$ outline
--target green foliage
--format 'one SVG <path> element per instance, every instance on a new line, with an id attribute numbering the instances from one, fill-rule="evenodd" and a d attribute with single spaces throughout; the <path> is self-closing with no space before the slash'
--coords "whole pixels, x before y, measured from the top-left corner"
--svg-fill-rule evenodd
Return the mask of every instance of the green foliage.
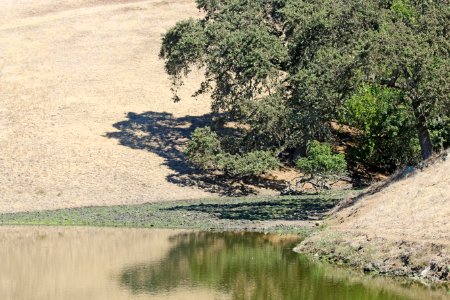
<path id="1" fill-rule="evenodd" d="M 411 4 L 409 0 L 394 0 L 392 4 L 391 9 L 396 15 L 410 21 L 413 21 L 416 14 L 416 10 L 414 8 Z"/>
<path id="2" fill-rule="evenodd" d="M 222 155 L 218 157 L 219 164 L 223 169 L 226 172 L 234 176 L 241 176 L 260 175 L 268 171 L 276 169 L 279 167 L 279 163 L 272 153 L 268 151 L 251 151 L 253 152 L 246 153 L 242 155 L 237 154 L 235 155 Z"/>
<path id="3" fill-rule="evenodd" d="M 431 121 L 430 124 L 430 130 L 431 138 L 433 141 L 433 145 L 436 145 L 437 150 L 441 151 L 450 147 L 450 114 L 446 115 L 448 116 L 442 116 L 440 119 Z"/>
<path id="4" fill-rule="evenodd" d="M 164 36 L 161 57 L 166 60 L 166 68 L 174 83 L 175 99 L 179 100 L 176 91 L 181 83 L 182 75 L 188 74 L 190 65 L 199 65 L 205 67 L 205 79 L 194 95 L 209 93 L 213 99 L 212 110 L 216 113 L 225 113 L 227 122 L 236 122 L 246 125 L 247 130 L 241 130 L 240 134 L 243 138 L 239 142 L 241 149 L 237 152 L 248 152 L 261 149 L 277 152 L 283 149 L 288 138 L 286 133 L 287 125 L 283 114 L 289 115 L 291 110 L 283 94 L 277 95 L 283 81 L 283 67 L 289 57 L 281 35 L 281 29 L 273 23 L 276 6 L 266 0 L 246 1 L 242 0 L 232 1 L 199 1 L 196 5 L 206 13 L 206 17 L 197 22 L 192 21 L 179 23 Z M 277 103 L 275 111 L 271 104 Z M 232 148 L 227 152 L 235 152 Z"/>
<path id="5" fill-rule="evenodd" d="M 357 142 L 359 154 L 348 156 L 358 163 L 378 166 L 389 171 L 403 163 L 416 160 L 418 145 L 423 158 L 428 158 L 433 147 L 448 144 L 448 117 L 450 110 L 449 53 L 448 22 L 450 11 L 446 0 L 429 1 L 407 0 L 332 0 L 320 1 L 298 0 L 235 0 L 229 1 L 197 0 L 198 7 L 205 12 L 201 20 L 182 21 L 165 34 L 160 56 L 165 59 L 167 72 L 173 78 L 175 97 L 183 76 L 188 74 L 191 66 L 204 67 L 205 79 L 195 94 L 210 93 L 212 97 L 212 111 L 223 115 L 224 123 L 234 124 L 236 130 L 216 135 L 220 150 L 222 164 L 210 163 L 215 168 L 226 170 L 231 157 L 244 162 L 246 153 L 265 151 L 278 155 L 283 152 L 295 153 L 312 140 L 328 141 L 332 139 L 331 123 L 341 117 L 344 110 L 346 121 L 361 132 Z M 211 160 L 208 156 L 198 157 L 191 160 Z"/>
<path id="6" fill-rule="evenodd" d="M 178 23 L 166 33 L 163 39 L 160 54 L 160 58 L 166 58 L 165 68 L 167 73 L 171 75 L 173 85 L 172 90 L 174 94 L 173 100 L 177 103 L 180 99 L 177 94 L 177 90 L 180 85 L 182 85 L 182 75 L 187 76 L 191 70 L 191 65 L 195 65 L 202 66 L 202 59 L 206 41 L 206 36 L 199 22 L 193 19 L 189 19 Z"/>
<path id="7" fill-rule="evenodd" d="M 151 202 L 139 205 L 106 206 L 86 207 L 81 208 L 4 214 L 0 214 L 0 225 L 42 225 L 65 226 L 69 225 L 126 227 L 157 228 L 174 228 L 193 229 L 203 231 L 224 231 L 232 229 L 253 230 L 265 232 L 299 233 L 298 226 L 268 226 L 253 222 L 257 220 L 306 220 L 334 207 L 347 193 L 333 192 L 315 196 L 253 197 L 236 198 L 232 197 L 222 197 L 215 199 L 201 199 L 178 201 Z M 301 229 L 300 233 L 307 233 Z M 187 211 L 190 217 L 186 218 Z"/>
<path id="8" fill-rule="evenodd" d="M 379 170 L 390 170 L 401 165 L 408 164 L 412 164 L 418 161 L 420 154 L 418 141 L 414 128 L 414 118 L 412 110 L 407 106 L 403 104 L 403 93 L 395 89 L 378 86 L 362 85 L 355 93 L 344 105 L 341 114 L 341 121 L 345 124 L 349 125 L 354 130 L 355 144 L 351 147 L 348 155 L 351 163 Z"/>
<path id="9" fill-rule="evenodd" d="M 200 21 L 194 21 L 180 22 L 164 35 L 161 57 L 165 59 L 168 72 L 173 78 L 175 84 L 179 84 L 180 75 L 182 71 L 187 75 L 190 64 L 199 64 L 206 67 L 206 78 L 196 93 L 196 95 L 212 91 L 213 107 L 214 112 L 225 111 L 230 112 L 233 118 L 242 119 L 238 100 L 253 99 L 262 93 L 274 89 L 273 83 L 279 80 L 279 73 L 280 65 L 287 59 L 287 51 L 278 35 L 277 31 L 270 22 L 264 22 L 268 15 L 273 8 L 264 0 L 250 1 L 239 0 L 226 2 L 218 1 L 197 1 L 198 7 L 206 11 L 206 17 Z"/>
<path id="10" fill-rule="evenodd" d="M 166 58 L 166 70 L 169 75 L 175 76 L 182 72 L 184 72 L 186 76 L 190 69 L 190 65 L 201 61 L 203 54 L 204 47 L 206 43 L 206 37 L 199 22 L 192 19 L 186 21 L 182 21 L 178 23 L 166 33 L 163 39 L 160 53 L 160 57 Z"/>
<path id="11" fill-rule="evenodd" d="M 318 175 L 324 177 L 330 177 L 339 176 L 345 174 L 347 167 L 344 154 L 333 154 L 332 150 L 330 145 L 326 143 L 321 143 L 317 141 L 311 141 L 309 145 L 309 149 L 307 157 L 302 157 L 297 160 L 296 165 L 301 171 L 309 175 L 313 176 Z"/>
<path id="12" fill-rule="evenodd" d="M 208 127 L 203 128 L 197 128 L 194 132 L 189 142 L 186 150 L 186 154 L 192 162 L 196 164 L 201 166 L 206 169 L 217 168 L 217 157 L 222 151 L 218 137 L 219 136 Z"/>
<path id="13" fill-rule="evenodd" d="M 282 95 L 275 94 L 261 99 L 258 101 L 242 101 L 241 109 L 246 117 L 242 122 L 247 125 L 247 130 L 245 133 L 245 141 L 240 144 L 251 149 L 272 149 L 278 152 L 282 151 L 287 147 L 294 147 L 298 145 L 299 137 L 295 135 L 295 124 L 293 124 L 293 113 L 286 100 Z"/>
<path id="14" fill-rule="evenodd" d="M 279 162 L 270 151 L 256 151 L 240 154 L 231 154 L 224 151 L 221 146 L 218 135 L 208 127 L 204 128 L 199 128 L 195 130 L 186 150 L 186 154 L 191 161 L 203 169 L 209 169 L 222 171 L 228 174 L 239 177 L 244 176 L 259 175 L 265 172 L 278 168 Z"/>

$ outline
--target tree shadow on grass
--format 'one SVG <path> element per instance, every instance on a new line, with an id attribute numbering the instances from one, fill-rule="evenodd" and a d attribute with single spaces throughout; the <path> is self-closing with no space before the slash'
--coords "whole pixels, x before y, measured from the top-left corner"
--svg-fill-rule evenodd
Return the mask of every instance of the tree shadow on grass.
<path id="1" fill-rule="evenodd" d="M 119 140 L 120 144 L 135 149 L 142 149 L 156 154 L 165 159 L 165 165 L 175 172 L 167 176 L 167 181 L 182 186 L 191 186 L 200 188 L 206 191 L 223 195 L 234 196 L 243 196 L 252 194 L 256 194 L 256 188 L 260 187 L 276 189 L 281 189 L 285 186 L 276 181 L 248 179 L 246 180 L 238 180 L 227 177 L 221 174 L 200 170 L 189 164 L 183 150 L 187 142 L 196 128 L 207 126 L 211 124 L 214 114 L 209 114 L 198 116 L 190 116 L 175 118 L 172 114 L 164 112 L 150 112 L 140 114 L 129 112 L 126 120 L 116 123 L 113 126 L 119 131 L 106 133 L 106 137 Z"/>
<path id="2" fill-rule="evenodd" d="M 203 204 L 184 206 L 178 206 L 166 209 L 169 210 L 182 210 L 208 213 L 220 219 L 260 221 L 281 220 L 291 221 L 312 220 L 316 220 L 320 219 L 331 209 L 332 209 L 341 198 L 323 198 L 313 196 L 306 198 L 285 198 L 259 201 L 243 202 L 228 204 Z"/>

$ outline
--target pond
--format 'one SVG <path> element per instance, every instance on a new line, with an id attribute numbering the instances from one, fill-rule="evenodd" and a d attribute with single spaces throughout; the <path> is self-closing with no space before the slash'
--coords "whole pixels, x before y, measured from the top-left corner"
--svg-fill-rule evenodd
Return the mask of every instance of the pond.
<path id="1" fill-rule="evenodd" d="M 43 299 L 47 300 L 60 299 L 187 299 L 318 299 L 322 300 L 333 299 L 446 299 L 443 293 L 411 284 L 403 284 L 383 278 L 366 276 L 324 264 L 315 263 L 291 250 L 300 241 L 297 236 L 251 233 L 221 233 L 172 230 L 76 227 L 0 227 L 0 299 Z"/>

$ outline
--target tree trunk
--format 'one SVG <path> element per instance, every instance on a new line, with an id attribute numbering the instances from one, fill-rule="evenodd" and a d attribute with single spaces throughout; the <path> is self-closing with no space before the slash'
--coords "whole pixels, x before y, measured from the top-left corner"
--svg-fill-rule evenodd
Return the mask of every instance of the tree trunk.
<path id="1" fill-rule="evenodd" d="M 422 157 L 425 160 L 431 157 L 433 150 L 433 148 L 428 128 L 425 115 L 420 112 L 419 105 L 418 101 L 413 101 L 412 104 L 413 109 L 416 120 L 416 128 L 420 145 Z"/>
<path id="2" fill-rule="evenodd" d="M 422 124 L 418 124 L 416 127 L 418 132 L 418 136 L 421 149 L 422 158 L 425 160 L 431 157 L 433 149 L 429 133 L 427 126 Z"/>

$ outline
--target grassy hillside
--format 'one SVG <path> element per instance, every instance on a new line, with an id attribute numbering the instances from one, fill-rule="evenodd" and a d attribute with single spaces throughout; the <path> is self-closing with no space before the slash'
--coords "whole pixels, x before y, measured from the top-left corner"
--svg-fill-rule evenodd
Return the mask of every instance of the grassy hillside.
<path id="1" fill-rule="evenodd" d="M 402 178 L 386 182 L 359 197 L 341 205 L 329 220 L 327 229 L 319 234 L 305 241 L 299 246 L 297 250 L 313 253 L 333 261 L 349 264 L 369 271 L 422 278 L 441 281 L 450 281 L 450 194 L 448 188 L 450 184 L 450 161 L 448 155 L 438 158 L 433 162 L 429 162 L 430 166 L 424 169 L 408 170 L 402 174 Z"/>

